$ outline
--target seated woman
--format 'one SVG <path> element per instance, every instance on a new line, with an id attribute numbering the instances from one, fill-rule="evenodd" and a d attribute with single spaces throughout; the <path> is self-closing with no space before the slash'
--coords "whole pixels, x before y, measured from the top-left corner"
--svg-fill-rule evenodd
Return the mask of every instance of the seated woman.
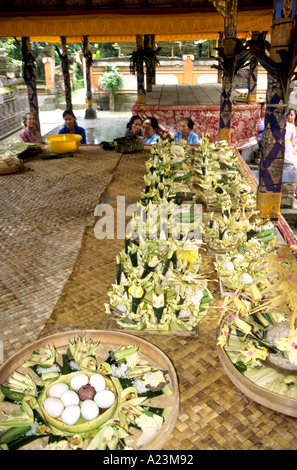
<path id="1" fill-rule="evenodd" d="M 161 140 L 158 134 L 157 135 L 158 129 L 158 122 L 156 118 L 152 117 L 148 117 L 144 119 L 142 126 L 142 133 L 144 138 L 143 142 L 146 144 L 150 145 L 158 142 Z"/>
<path id="2" fill-rule="evenodd" d="M 36 130 L 36 120 L 34 115 L 30 112 L 27 112 L 23 119 L 23 123 L 25 127 L 25 129 L 19 133 L 19 140 L 27 143 L 43 143 L 42 138 L 40 132 Z"/>
<path id="3" fill-rule="evenodd" d="M 65 122 L 65 126 L 61 129 L 60 129 L 58 133 L 61 134 L 74 134 L 81 135 L 82 137 L 81 144 L 86 144 L 86 134 L 84 129 L 76 124 L 76 118 L 72 110 L 65 110 L 63 113 L 63 118 Z"/>
<path id="4" fill-rule="evenodd" d="M 185 117 L 186 118 L 183 118 L 180 124 L 180 130 L 175 133 L 174 137 L 174 141 L 177 142 L 181 140 L 185 140 L 187 143 L 192 144 L 197 144 L 199 143 L 199 139 L 197 134 L 193 131 L 194 126 L 194 122 L 189 118 Z"/>
<path id="5" fill-rule="evenodd" d="M 130 120 L 127 124 L 126 133 L 125 131 L 125 136 L 142 137 L 142 133 L 141 131 L 142 125 L 142 121 L 141 117 L 137 115 L 133 115 Z"/>
<path id="6" fill-rule="evenodd" d="M 285 150 L 284 163 L 289 165 L 286 169 L 297 169 L 297 158 L 294 152 L 294 144 L 296 137 L 296 131 L 295 124 L 296 116 L 296 112 L 294 109 L 290 109 L 287 119 L 285 138 Z"/>

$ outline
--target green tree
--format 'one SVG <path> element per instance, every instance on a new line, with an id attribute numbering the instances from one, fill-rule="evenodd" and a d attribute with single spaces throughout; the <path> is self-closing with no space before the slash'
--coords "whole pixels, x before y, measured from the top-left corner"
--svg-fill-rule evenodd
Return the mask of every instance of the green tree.
<path id="1" fill-rule="evenodd" d="M 119 89 L 123 88 L 123 79 L 116 66 L 107 66 L 103 75 L 100 81 L 100 85 L 103 89 L 105 91 L 109 92 L 109 107 L 110 111 L 114 111 L 114 95 Z"/>

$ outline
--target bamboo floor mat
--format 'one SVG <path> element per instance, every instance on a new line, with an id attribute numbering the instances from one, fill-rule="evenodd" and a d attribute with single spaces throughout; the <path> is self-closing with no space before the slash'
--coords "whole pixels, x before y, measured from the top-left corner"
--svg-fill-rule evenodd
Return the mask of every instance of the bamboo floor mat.
<path id="1" fill-rule="evenodd" d="M 86 226 L 94 224 L 94 208 L 99 202 L 101 194 L 112 179 L 112 174 L 121 155 L 114 152 L 103 152 L 99 146 L 83 148 L 71 158 L 44 160 L 38 155 L 27 160 L 23 170 L 18 173 L 0 176 L 1 192 L 0 217 L 1 268 L 0 275 L 0 339 L 3 343 L 4 361 L 27 344 L 37 339 L 38 335 L 52 311 L 72 270 L 77 258 Z"/>
<path id="2" fill-rule="evenodd" d="M 297 434 L 296 419 L 273 411 L 250 400 L 237 389 L 225 374 L 218 358 L 216 350 L 216 332 L 218 317 L 218 309 L 212 308 L 207 316 L 200 322 L 198 337 L 171 335 L 156 335 L 144 333 L 143 338 L 161 348 L 171 360 L 177 371 L 180 393 L 180 410 L 176 425 L 164 449 L 169 450 L 292 450 L 297 448 Z M 116 263 L 115 258 L 117 253 L 123 246 L 124 240 L 98 240 L 94 234 L 94 227 L 87 227 L 83 236 L 81 249 L 73 270 L 53 311 L 39 337 L 43 337 L 60 332 L 78 329 L 104 329 L 106 322 L 106 315 L 104 311 L 104 303 L 108 300 L 107 293 L 115 279 Z M 123 195 L 131 201 L 135 201 L 143 188 L 144 162 L 140 155 L 134 154 L 121 157 L 112 181 L 102 195 L 102 201 L 109 201 L 110 205 L 117 195 Z M 211 256 L 207 254 L 206 264 L 212 262 Z"/>

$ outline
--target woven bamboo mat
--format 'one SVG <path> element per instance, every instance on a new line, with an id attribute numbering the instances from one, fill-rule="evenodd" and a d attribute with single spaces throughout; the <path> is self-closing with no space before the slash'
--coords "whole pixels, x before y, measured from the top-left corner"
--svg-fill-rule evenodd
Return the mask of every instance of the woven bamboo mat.
<path id="1" fill-rule="evenodd" d="M 94 225 L 94 210 L 100 199 L 101 194 L 112 179 L 112 174 L 121 155 L 114 152 L 103 152 L 100 147 L 84 147 L 71 158 L 47 160 L 43 160 L 38 156 L 29 159 L 21 172 L 10 175 L 1 175 L 0 234 L 1 249 L 0 296 L 0 339 L 3 343 L 5 360 L 27 344 L 35 340 L 42 329 L 46 320 L 51 313 L 74 266 L 80 249 L 85 227 Z"/>
<path id="2" fill-rule="evenodd" d="M 180 410 L 174 431 L 163 449 L 167 450 L 292 450 L 297 448 L 296 437 L 297 431 L 295 419 L 273 411 L 250 400 L 235 387 L 223 371 L 216 352 L 216 331 L 219 311 L 214 307 L 200 323 L 198 337 L 171 335 L 155 335 L 144 333 L 143 338 L 151 342 L 162 349 L 172 361 L 176 369 L 179 381 L 180 395 Z M 104 329 L 106 318 L 104 303 L 108 300 L 107 293 L 115 279 L 115 256 L 123 246 L 123 240 L 96 240 L 93 227 L 88 227 L 84 233 L 81 250 L 76 263 L 51 316 L 46 323 L 40 337 L 75 329 Z M 132 200 L 138 197 L 143 187 L 143 160 L 136 154 L 123 157 L 114 174 L 114 178 L 103 194 L 102 201 L 112 202 L 117 195 L 124 195 Z M 206 264 L 212 262 L 209 254 L 205 260 Z"/>

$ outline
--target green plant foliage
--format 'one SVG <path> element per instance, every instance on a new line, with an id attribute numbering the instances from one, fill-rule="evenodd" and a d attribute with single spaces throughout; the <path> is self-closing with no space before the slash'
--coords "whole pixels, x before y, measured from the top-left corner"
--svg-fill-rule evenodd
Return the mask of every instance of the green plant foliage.
<path id="1" fill-rule="evenodd" d="M 142 73 L 143 66 L 144 64 L 147 68 L 151 68 L 153 66 L 159 65 L 159 61 L 158 56 L 162 48 L 158 47 L 154 49 L 144 44 L 144 46 L 132 52 L 130 56 L 130 72 L 134 75 L 138 73 Z"/>
<path id="2" fill-rule="evenodd" d="M 232 57 L 226 57 L 224 47 L 214 48 L 218 53 L 218 57 L 211 57 L 218 60 L 218 64 L 211 65 L 211 68 L 214 68 L 222 72 L 224 76 L 229 78 L 231 84 L 232 84 L 238 71 L 243 68 L 249 65 L 252 54 L 246 45 L 244 45 L 240 39 L 236 38 L 235 40 L 234 53 Z"/>
<path id="3" fill-rule="evenodd" d="M 108 66 L 101 79 L 100 84 L 103 89 L 104 90 L 110 93 L 114 93 L 120 89 L 123 88 L 123 80 L 122 75 L 118 72 L 117 67 L 113 66 Z"/>

